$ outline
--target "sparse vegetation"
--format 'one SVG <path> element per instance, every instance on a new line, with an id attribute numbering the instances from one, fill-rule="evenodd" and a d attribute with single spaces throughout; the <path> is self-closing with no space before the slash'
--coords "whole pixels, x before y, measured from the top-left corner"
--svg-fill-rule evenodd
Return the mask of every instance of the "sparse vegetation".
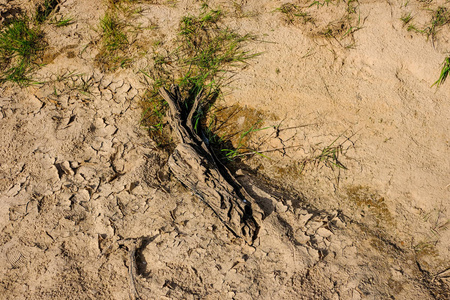
<path id="1" fill-rule="evenodd" d="M 295 22 L 296 21 L 301 19 L 304 24 L 308 23 L 306 22 L 314 23 L 313 19 L 307 12 L 303 12 L 298 6 L 291 3 L 285 3 L 280 7 L 275 10 L 278 11 L 282 13 L 285 17 L 286 22 L 291 24 Z"/>
<path id="2" fill-rule="evenodd" d="M 323 2 L 317 1 L 313 1 L 309 6 L 309 7 L 316 6 L 318 7 L 316 8 L 322 7 L 326 5 L 328 6 L 332 1 L 333 0 L 324 0 Z"/>
<path id="3" fill-rule="evenodd" d="M 190 105 L 198 93 L 203 90 L 204 95 L 201 107 L 194 117 L 195 129 L 200 124 L 204 123 L 209 110 L 220 94 L 221 87 L 227 82 L 230 72 L 246 65 L 246 61 L 258 55 L 242 48 L 247 42 L 255 38 L 250 35 L 240 35 L 227 28 L 222 28 L 219 23 L 224 14 L 219 10 L 210 10 L 206 6 L 198 16 L 186 16 L 180 21 L 178 44 L 175 51 L 168 51 L 164 49 L 155 50 L 153 61 L 153 67 L 148 71 L 142 71 L 150 81 L 152 88 L 147 92 L 143 120 L 143 124 L 149 128 L 151 137 L 161 145 L 166 145 L 171 142 L 166 133 L 167 126 L 164 121 L 165 112 L 167 108 L 165 103 L 158 93 L 158 89 L 163 86 L 167 87 L 172 83 L 179 85 L 181 91 L 187 102 L 186 105 Z M 209 135 L 211 141 L 221 141 Z"/>
<path id="4" fill-rule="evenodd" d="M 346 5 L 344 13 L 338 20 L 329 23 L 325 28 L 318 32 L 318 35 L 337 42 L 341 47 L 348 49 L 353 48 L 355 43 L 353 35 L 355 32 L 361 29 L 361 19 L 359 11 L 359 2 L 356 0 L 349 0 L 343 3 Z M 334 1 L 331 0 L 325 0 L 324 2 L 314 1 L 309 7 L 316 6 L 316 9 L 322 9 L 322 7 L 327 6 Z M 350 38 L 350 43 L 345 43 L 341 42 L 346 38 Z M 336 4 L 337 5 L 341 4 L 338 1 Z"/>
<path id="5" fill-rule="evenodd" d="M 402 16 L 400 19 L 402 20 L 405 25 L 409 23 L 413 18 L 411 15 L 411 12 L 407 14 Z"/>
<path id="6" fill-rule="evenodd" d="M 21 85 L 31 84 L 33 82 L 29 75 L 35 67 L 39 66 L 38 61 L 46 45 L 44 38 L 44 34 L 41 28 L 41 24 L 47 21 L 55 10 L 60 2 L 59 0 L 46 0 L 37 6 L 31 18 L 22 12 L 6 23 L 6 26 L 0 29 L 0 82 L 9 81 L 15 82 Z M 72 18 L 66 18 L 54 23 L 57 27 L 69 25 Z"/>
<path id="7" fill-rule="evenodd" d="M 100 21 L 100 25 L 102 30 L 103 36 L 103 43 L 105 48 L 108 52 L 112 52 L 123 48 L 127 43 L 128 45 L 128 40 L 126 35 L 123 31 L 125 25 L 119 20 L 117 16 L 109 13 L 107 13 Z"/>
<path id="8" fill-rule="evenodd" d="M 158 28 L 154 23 L 144 28 L 141 23 L 136 21 L 143 9 L 134 4 L 139 3 L 142 1 L 123 0 L 109 1 L 110 6 L 104 15 L 100 20 L 99 29 L 102 35 L 100 43 L 100 50 L 95 60 L 101 69 L 105 71 L 113 71 L 119 68 L 126 68 L 130 67 L 137 57 L 142 56 L 147 54 L 147 46 L 150 42 L 146 37 L 141 34 L 146 29 L 152 30 Z"/>
<path id="9" fill-rule="evenodd" d="M 14 20 L 7 26 L 0 31 L 0 66 L 2 70 L 0 74 L 0 81 L 11 81 L 22 85 L 31 83 L 32 80 L 28 76 L 29 74 L 37 64 L 36 60 L 44 48 L 45 44 L 43 38 L 43 34 L 38 25 L 33 24 L 27 17 L 23 16 Z"/>
<path id="10" fill-rule="evenodd" d="M 438 28 L 450 22 L 450 15 L 446 8 L 444 7 L 440 7 L 435 11 L 434 11 L 432 16 L 431 23 L 428 27 L 424 29 L 425 32 L 428 38 L 432 37 L 430 38 L 433 40 L 435 39 L 437 32 Z"/>
<path id="11" fill-rule="evenodd" d="M 447 9 L 448 8 L 443 7 L 439 7 L 435 10 L 430 9 L 431 13 L 431 18 L 428 25 L 421 29 L 416 25 L 411 23 L 412 19 L 411 13 L 404 15 L 401 19 L 405 25 L 408 24 L 407 30 L 412 31 L 426 35 L 428 40 L 430 37 L 433 43 L 439 30 L 439 28 L 449 23 L 450 23 L 450 14 Z"/>
<path id="12" fill-rule="evenodd" d="M 107 12 L 100 21 L 100 26 L 102 33 L 101 48 L 100 52 L 97 56 L 96 59 L 104 69 L 113 69 L 125 66 L 130 59 L 124 55 L 124 51 L 129 44 L 125 30 L 126 24 L 122 21 L 119 18 L 114 12 Z"/>
<path id="13" fill-rule="evenodd" d="M 412 18 L 411 13 L 404 15 L 401 19 L 404 24 L 408 24 L 407 30 L 412 31 L 426 35 L 427 39 L 431 39 L 433 46 L 438 32 L 441 27 L 450 23 L 450 13 L 446 7 L 441 6 L 434 10 L 430 9 L 431 13 L 431 17 L 429 25 L 422 29 L 418 28 L 417 25 L 411 23 Z M 450 57 L 444 58 L 444 60 L 440 75 L 437 81 L 433 83 L 432 87 L 435 86 L 439 87 L 443 83 L 444 83 L 450 71 Z"/>
<path id="14" fill-rule="evenodd" d="M 255 11 L 245 12 L 243 6 L 243 1 L 240 1 L 240 3 L 237 1 L 233 1 L 233 5 L 234 13 L 233 15 L 239 18 L 253 17 L 257 15 L 259 14 Z"/>
<path id="15" fill-rule="evenodd" d="M 59 0 L 45 0 L 42 4 L 38 6 L 36 12 L 35 19 L 38 23 L 42 23 L 46 21 L 59 3 Z"/>
<path id="16" fill-rule="evenodd" d="M 444 59 L 443 66 L 441 70 L 441 75 L 440 73 L 439 79 L 431 86 L 435 86 L 436 85 L 438 87 L 445 82 L 450 72 L 450 56 L 449 56 Z"/>
<path id="17" fill-rule="evenodd" d="M 226 148 L 222 147 L 220 150 L 224 156 L 228 161 L 232 161 L 240 157 L 248 155 L 254 155 L 254 154 L 266 157 L 262 152 L 253 149 L 248 146 L 249 139 L 251 134 L 255 132 L 267 129 L 272 127 L 259 128 L 260 119 L 259 120 L 247 130 L 240 133 L 238 140 L 236 145 L 231 144 L 232 147 Z M 219 144 L 226 144 L 226 140 L 220 139 L 222 140 L 218 140 Z M 213 136 L 216 136 L 213 131 Z"/>
<path id="18" fill-rule="evenodd" d="M 341 156 L 344 155 L 346 150 L 343 145 L 350 139 L 347 139 L 341 143 L 337 143 L 341 136 L 339 136 L 328 145 L 321 149 L 320 149 L 318 154 L 314 154 L 309 158 L 304 159 L 300 164 L 299 169 L 300 175 L 305 170 L 308 165 L 312 165 L 316 167 L 322 165 L 329 168 L 333 170 L 338 169 L 342 169 L 346 170 L 347 168 L 341 161 Z"/>
<path id="19" fill-rule="evenodd" d="M 64 18 L 56 19 L 52 21 L 52 25 L 53 24 L 57 27 L 64 27 L 70 25 L 74 23 L 74 19 L 70 17 L 66 17 Z"/>
<path id="20" fill-rule="evenodd" d="M 424 30 L 421 30 L 417 28 L 414 24 L 409 24 L 407 28 L 407 31 L 413 31 L 419 33 L 424 33 Z"/>

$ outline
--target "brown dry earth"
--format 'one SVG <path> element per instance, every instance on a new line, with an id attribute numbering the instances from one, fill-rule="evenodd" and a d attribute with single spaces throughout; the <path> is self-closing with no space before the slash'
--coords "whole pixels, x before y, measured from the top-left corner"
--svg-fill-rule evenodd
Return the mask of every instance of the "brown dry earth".
<path id="1" fill-rule="evenodd" d="M 62 0 L 56 16 L 71 16 L 76 22 L 66 27 L 44 26 L 47 41 L 46 64 L 33 77 L 47 83 L 23 88 L 6 82 L 0 89 L 0 299 L 129 299 L 134 297 L 130 279 L 130 250 L 136 242 L 136 288 L 142 299 L 449 299 L 450 257 L 450 91 L 448 81 L 439 88 L 431 87 L 439 75 L 442 62 L 449 48 L 450 26 L 444 25 L 433 40 L 406 29 L 400 18 L 410 11 L 415 17 L 414 22 L 423 27 L 430 19 L 430 9 L 450 5 L 444 1 L 362 1 L 358 2 L 359 29 L 348 35 L 341 33 L 350 25 L 342 21 L 347 7 L 345 1 L 309 7 L 310 2 L 294 2 L 314 17 L 315 23 L 292 20 L 275 10 L 286 1 L 208 1 L 209 6 L 227 11 L 224 23 L 238 31 L 257 35 L 259 41 L 253 43 L 250 50 L 262 53 L 234 77 L 221 101 L 223 106 L 239 105 L 245 111 L 257 112 L 264 121 L 262 125 L 279 127 L 260 131 L 253 139 L 261 151 L 284 147 L 284 151 L 265 152 L 269 159 L 257 156 L 243 160 L 236 176 L 257 200 L 266 214 L 257 243 L 253 247 L 236 238 L 226 229 L 209 208 L 173 178 L 166 165 L 168 154 L 159 150 L 139 123 L 141 114 L 140 101 L 148 86 L 139 70 L 151 63 L 151 55 L 137 55 L 131 67 L 113 72 L 102 71 L 95 62 L 100 38 L 99 21 L 109 6 L 106 1 Z M 199 14 L 201 2 L 185 1 L 145 1 L 133 4 L 144 9 L 129 21 L 153 29 L 140 32 L 135 38 L 140 50 L 151 52 L 151 45 L 158 41 L 170 45 L 174 42 L 181 16 Z M 336 139 L 344 151 L 340 158 L 347 170 L 311 163 L 300 173 L 301 162 L 316 156 Z M 1 14 L 18 6 L 34 6 L 34 1 L 0 1 Z M 328 28 L 335 30 L 335 38 L 319 35 Z M 245 123 L 245 113 L 231 125 L 238 127 Z M 73 71 L 71 76 L 58 81 L 58 77 Z"/>

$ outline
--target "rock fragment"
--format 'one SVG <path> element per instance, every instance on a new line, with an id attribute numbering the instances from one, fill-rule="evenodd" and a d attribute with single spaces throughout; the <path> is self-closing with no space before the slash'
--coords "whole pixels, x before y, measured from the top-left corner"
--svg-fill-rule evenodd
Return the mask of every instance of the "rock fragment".
<path id="1" fill-rule="evenodd" d="M 317 229 L 316 233 L 320 236 L 324 238 L 326 238 L 330 237 L 333 233 L 329 230 L 325 228 L 321 227 L 322 228 Z"/>

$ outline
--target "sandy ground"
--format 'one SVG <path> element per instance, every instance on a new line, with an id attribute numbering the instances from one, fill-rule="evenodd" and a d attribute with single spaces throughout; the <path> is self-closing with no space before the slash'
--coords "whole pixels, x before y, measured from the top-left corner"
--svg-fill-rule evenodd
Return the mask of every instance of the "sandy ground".
<path id="1" fill-rule="evenodd" d="M 136 245 L 136 289 L 141 299 L 449 299 L 450 257 L 450 90 L 448 81 L 439 88 L 431 87 L 440 74 L 441 64 L 450 49 L 450 25 L 441 26 L 433 39 L 408 29 L 400 19 L 411 11 L 415 26 L 425 29 L 437 7 L 450 7 L 445 1 L 359 1 L 351 18 L 347 19 L 348 3 L 340 1 L 311 6 L 309 1 L 294 2 L 314 19 L 314 23 L 291 18 L 276 10 L 287 1 L 207 1 L 210 6 L 227 12 L 224 23 L 235 30 L 259 36 L 249 47 L 260 54 L 224 88 L 223 106 L 238 105 L 261 116 L 264 126 L 277 126 L 259 132 L 252 139 L 260 151 L 284 148 L 244 160 L 234 168 L 240 181 L 257 200 L 266 214 L 257 243 L 252 247 L 230 234 L 211 210 L 174 179 L 166 165 L 168 154 L 157 148 L 140 123 L 142 98 L 148 86 L 139 70 L 148 65 L 152 55 L 136 56 L 132 66 L 109 73 L 94 63 L 99 51 L 99 21 L 109 6 L 106 1 L 62 0 L 56 16 L 71 16 L 76 22 L 66 27 L 44 26 L 47 42 L 46 63 L 33 76 L 48 83 L 22 88 L 7 82 L 0 87 L 0 299 L 132 299 L 130 250 Z M 170 45 L 175 40 L 180 17 L 199 14 L 200 1 L 144 1 L 132 5 L 143 8 L 131 21 L 153 29 L 139 32 L 135 40 L 140 49 L 158 41 Z M 317 159 L 323 148 L 342 145 L 340 160 L 347 169 L 332 168 Z M 2 19 L 11 8 L 33 6 L 33 1 L 0 1 Z M 320 34 L 331 28 L 334 38 Z M 233 126 L 242 126 L 244 115 Z"/>

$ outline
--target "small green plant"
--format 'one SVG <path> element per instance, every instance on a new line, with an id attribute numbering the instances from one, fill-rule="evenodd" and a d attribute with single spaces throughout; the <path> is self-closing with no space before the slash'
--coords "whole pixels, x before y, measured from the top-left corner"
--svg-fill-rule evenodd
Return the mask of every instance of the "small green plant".
<path id="1" fill-rule="evenodd" d="M 354 33 L 362 28 L 361 23 L 361 16 L 359 10 L 359 4 L 358 0 L 349 0 L 344 2 L 345 8 L 345 12 L 340 19 L 330 22 L 324 27 L 322 27 L 314 32 L 314 35 L 325 38 L 331 42 L 336 43 L 341 47 L 347 49 L 351 49 L 355 47 Z M 309 7 L 316 5 L 318 9 L 323 6 L 332 3 L 336 5 L 340 5 L 342 3 L 339 1 L 335 2 L 331 0 L 322 2 L 314 1 Z"/>
<path id="2" fill-rule="evenodd" d="M 46 21 L 59 3 L 59 0 L 45 0 L 42 4 L 38 6 L 36 12 L 35 16 L 35 20 L 39 23 L 42 23 Z"/>
<path id="3" fill-rule="evenodd" d="M 439 79 L 431 86 L 435 86 L 436 85 L 438 87 L 445 82 L 450 72 L 450 56 L 449 56 L 444 59 L 443 66 L 441 70 L 441 75 L 440 73 Z"/>
<path id="4" fill-rule="evenodd" d="M 46 45 L 43 40 L 43 34 L 38 25 L 32 26 L 32 24 L 27 17 L 23 16 L 14 20 L 10 24 L 0 31 L 0 66 L 3 71 L 0 71 L 0 81 L 12 81 L 21 84 L 28 84 L 32 82 L 28 75 L 32 70 L 35 65 L 37 65 L 36 60 Z"/>
<path id="5" fill-rule="evenodd" d="M 239 18 L 253 17 L 257 15 L 258 15 L 258 13 L 254 11 L 246 12 L 244 12 L 243 5 L 243 1 L 233 1 L 234 16 L 238 17 Z"/>
<path id="6" fill-rule="evenodd" d="M 236 147 L 234 147 L 231 149 L 221 149 L 221 152 L 225 154 L 225 158 L 230 161 L 232 161 L 239 157 L 256 154 L 267 158 L 267 156 L 256 150 L 250 149 L 247 145 L 251 134 L 255 132 L 267 129 L 272 128 L 272 127 L 259 128 L 260 121 L 256 122 L 251 128 L 241 133 Z"/>
<path id="7" fill-rule="evenodd" d="M 450 15 L 445 7 L 439 7 L 433 14 L 430 26 L 429 26 L 424 30 L 427 34 L 427 38 L 431 37 L 433 40 L 435 38 L 438 28 L 450 22 Z"/>
<path id="8" fill-rule="evenodd" d="M 144 1 L 147 2 L 154 3 L 154 1 L 144 0 L 108 0 L 109 6 L 112 11 L 119 12 L 124 16 L 127 18 L 133 17 L 132 16 L 140 13 L 144 10 L 140 7 L 135 5 L 135 4 L 140 3 Z"/>
<path id="9" fill-rule="evenodd" d="M 425 31 L 417 28 L 416 25 L 412 24 L 409 24 L 407 28 L 407 31 L 413 31 L 419 33 L 425 33 Z"/>
<path id="10" fill-rule="evenodd" d="M 285 3 L 280 7 L 274 10 L 280 12 L 285 15 L 286 22 L 293 24 L 296 20 L 301 18 L 302 19 L 304 24 L 308 23 L 306 22 L 314 23 L 312 18 L 308 13 L 304 12 L 297 6 L 291 3 Z"/>
<path id="11" fill-rule="evenodd" d="M 358 0 L 347 0 L 347 14 L 348 16 L 352 14 L 356 14 L 359 4 Z"/>
<path id="12" fill-rule="evenodd" d="M 195 129 L 200 124 L 204 125 L 204 120 L 213 104 L 219 96 L 221 87 L 227 82 L 227 74 L 245 65 L 248 60 L 260 54 L 246 51 L 242 48 L 247 42 L 255 38 L 250 35 L 240 35 L 227 28 L 223 28 L 220 24 L 223 14 L 221 10 L 210 10 L 206 5 L 198 16 L 186 16 L 181 19 L 179 26 L 177 46 L 173 52 L 160 48 L 164 43 L 157 43 L 153 58 L 153 65 L 149 71 L 142 71 L 146 78 L 151 80 L 144 107 L 143 124 L 150 129 L 152 140 L 161 141 L 159 145 L 167 145 L 170 141 L 165 137 L 167 130 L 164 118 L 167 105 L 158 93 L 159 87 L 167 87 L 173 83 L 178 85 L 186 101 L 187 106 L 191 105 L 197 94 L 203 89 L 203 100 L 194 118 Z M 210 140 L 220 140 L 220 138 L 209 136 Z"/>
<path id="13" fill-rule="evenodd" d="M 447 9 L 448 8 L 443 7 L 439 7 L 435 10 L 430 10 L 432 13 L 431 19 L 429 25 L 422 29 L 419 28 L 415 25 L 410 23 L 413 18 L 410 12 L 408 15 L 404 15 L 401 19 L 405 25 L 408 24 L 407 31 L 412 31 L 426 35 L 427 39 L 431 39 L 433 44 L 440 27 L 450 23 L 450 14 Z"/>
<path id="14" fill-rule="evenodd" d="M 299 171 L 300 175 L 305 169 L 308 164 L 312 164 L 317 167 L 318 166 L 323 165 L 334 170 L 335 168 L 342 169 L 346 170 L 348 168 L 340 161 L 340 156 L 344 154 L 344 145 L 345 141 L 342 143 L 337 144 L 337 142 L 341 136 L 339 136 L 327 146 L 322 149 L 318 155 L 314 155 L 310 158 L 305 159 L 300 163 L 300 167 Z"/>
<path id="15" fill-rule="evenodd" d="M 126 35 L 123 31 L 125 25 L 118 19 L 117 15 L 106 13 L 104 17 L 100 21 L 100 25 L 102 30 L 103 36 L 103 43 L 106 50 L 110 52 L 115 51 L 121 49 L 128 44 L 128 40 Z"/>
<path id="16" fill-rule="evenodd" d="M 115 12 L 107 12 L 100 20 L 100 27 L 102 34 L 101 46 L 99 54 L 96 57 L 96 61 L 102 69 L 109 70 L 113 70 L 119 67 L 126 67 L 133 61 L 128 57 L 126 57 L 125 51 L 128 49 L 129 43 L 127 35 L 125 31 L 127 24 L 119 18 Z"/>
<path id="17" fill-rule="evenodd" d="M 324 2 L 316 1 L 314 1 L 308 6 L 311 7 L 313 6 L 316 5 L 318 9 L 319 8 L 325 6 L 325 5 L 327 6 L 334 0 L 324 0 Z"/>
<path id="18" fill-rule="evenodd" d="M 405 25 L 409 23 L 413 18 L 411 15 L 411 12 L 407 14 L 402 16 L 400 19 L 401 20 L 402 20 Z"/>
<path id="19" fill-rule="evenodd" d="M 51 22 L 53 24 L 57 27 L 64 27 L 70 25 L 74 23 L 73 18 L 69 17 L 64 17 L 66 18 L 61 18 L 58 20 L 56 20 L 56 19 Z"/>
<path id="20" fill-rule="evenodd" d="M 315 157 L 316 163 L 318 164 L 322 163 L 326 166 L 331 168 L 332 169 L 335 167 L 343 169 L 348 169 L 340 162 L 339 157 L 342 154 L 343 148 L 342 144 L 338 145 L 334 145 L 337 140 L 336 138 L 336 140 L 332 142 L 329 146 L 325 147 L 318 156 Z"/>

